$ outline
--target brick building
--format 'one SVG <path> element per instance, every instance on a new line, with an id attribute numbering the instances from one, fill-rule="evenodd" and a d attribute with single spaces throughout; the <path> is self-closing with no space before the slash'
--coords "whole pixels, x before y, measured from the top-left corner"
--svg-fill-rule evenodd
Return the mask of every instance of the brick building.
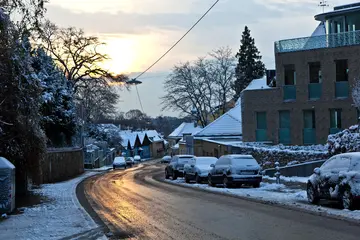
<path id="1" fill-rule="evenodd" d="M 351 87 L 356 79 L 360 78 L 360 3 L 335 7 L 334 11 L 316 15 L 314 19 L 321 22 L 311 37 L 283 40 L 275 42 L 276 82 L 275 87 L 260 89 L 250 89 L 242 91 L 242 123 L 243 141 L 254 142 L 267 142 L 275 144 L 305 145 L 325 143 L 329 134 L 334 133 L 357 123 L 358 114 L 351 97 Z"/>

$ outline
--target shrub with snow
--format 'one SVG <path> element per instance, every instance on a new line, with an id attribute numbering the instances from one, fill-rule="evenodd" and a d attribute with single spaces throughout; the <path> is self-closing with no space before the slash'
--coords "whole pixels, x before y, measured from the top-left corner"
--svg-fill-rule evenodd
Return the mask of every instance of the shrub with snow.
<path id="1" fill-rule="evenodd" d="M 342 131 L 338 133 L 334 134 L 328 136 L 327 145 L 326 145 L 328 149 L 329 153 L 329 154 L 334 155 L 341 153 L 350 152 L 355 152 L 360 150 L 359 144 L 360 142 L 360 135 L 358 125 L 354 125 L 349 128 Z"/>

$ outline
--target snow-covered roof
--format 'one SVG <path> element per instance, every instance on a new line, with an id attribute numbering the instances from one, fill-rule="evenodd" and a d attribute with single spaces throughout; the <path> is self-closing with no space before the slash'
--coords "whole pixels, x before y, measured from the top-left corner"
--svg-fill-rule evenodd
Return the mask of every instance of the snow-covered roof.
<path id="1" fill-rule="evenodd" d="M 171 148 L 174 149 L 179 149 L 179 143 L 175 145 Z"/>
<path id="2" fill-rule="evenodd" d="M 267 85 L 267 81 L 266 76 L 264 77 L 259 79 L 255 79 L 251 81 L 251 83 L 242 91 L 253 90 L 269 89 L 272 88 Z"/>
<path id="3" fill-rule="evenodd" d="M 238 100 L 236 106 L 208 125 L 203 129 L 199 132 L 194 135 L 195 137 L 216 136 L 237 136 L 242 135 L 241 109 L 241 106 L 240 101 L 242 100 Z"/>
<path id="4" fill-rule="evenodd" d="M 11 162 L 6 159 L 2 157 L 0 157 L 0 169 L 15 169 L 15 167 Z"/>
<path id="5" fill-rule="evenodd" d="M 145 132 L 149 138 L 152 142 L 159 142 L 163 141 L 163 139 L 160 135 L 156 130 L 149 130 L 145 131 Z"/>
<path id="6" fill-rule="evenodd" d="M 183 137 L 184 133 L 186 135 L 190 134 L 193 135 L 197 133 L 202 130 L 202 128 L 198 126 L 199 127 L 195 127 L 194 124 L 195 123 L 186 123 L 184 122 L 171 133 L 168 137 L 171 138 L 179 138 Z"/>

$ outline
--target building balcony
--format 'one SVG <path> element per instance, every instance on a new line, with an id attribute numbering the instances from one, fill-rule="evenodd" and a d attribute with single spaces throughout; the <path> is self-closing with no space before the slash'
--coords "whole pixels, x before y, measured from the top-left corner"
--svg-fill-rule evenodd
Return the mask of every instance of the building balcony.
<path id="1" fill-rule="evenodd" d="M 291 144 L 291 133 L 289 128 L 283 128 L 279 129 L 279 143 L 287 145 L 287 144 Z"/>
<path id="2" fill-rule="evenodd" d="M 267 140 L 267 130 L 265 129 L 256 129 L 256 142 L 266 142 Z"/>
<path id="3" fill-rule="evenodd" d="M 311 83 L 307 85 L 309 86 L 308 87 L 309 99 L 312 100 L 316 100 L 321 98 L 322 92 L 322 84 L 320 83 Z"/>
<path id="4" fill-rule="evenodd" d="M 275 42 L 275 52 L 278 53 L 294 52 L 298 51 L 302 51 L 318 49 L 329 48 L 343 47 L 347 46 L 360 45 L 360 30 L 358 31 L 344 32 L 340 33 L 324 35 L 308 37 L 291 39 L 282 40 Z"/>
<path id="5" fill-rule="evenodd" d="M 303 129 L 303 141 L 304 145 L 312 145 L 316 144 L 316 129 L 312 128 L 307 128 Z"/>
<path id="6" fill-rule="evenodd" d="M 344 81 L 340 82 L 335 82 L 335 97 L 338 98 L 348 98 L 349 96 L 349 85 L 348 81 Z"/>
<path id="7" fill-rule="evenodd" d="M 286 101 L 291 101 L 296 100 L 296 86 L 294 85 L 284 85 L 283 88 L 283 100 Z"/>

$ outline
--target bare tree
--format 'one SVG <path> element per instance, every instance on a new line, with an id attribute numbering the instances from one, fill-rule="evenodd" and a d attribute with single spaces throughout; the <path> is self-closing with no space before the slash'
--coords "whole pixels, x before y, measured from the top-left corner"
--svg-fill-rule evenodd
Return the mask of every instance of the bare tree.
<path id="1" fill-rule="evenodd" d="M 172 72 L 164 83 L 166 95 L 162 97 L 163 110 L 170 110 L 179 111 L 183 114 L 188 115 L 193 115 L 200 122 L 202 126 L 206 126 L 210 120 L 216 118 L 219 105 L 225 113 L 226 104 L 231 98 L 233 94 L 231 87 L 235 79 L 235 60 L 232 56 L 231 49 L 227 48 L 220 48 L 209 54 L 209 58 L 200 58 L 192 63 L 185 63 L 174 66 Z"/>
<path id="2" fill-rule="evenodd" d="M 109 85 L 107 81 L 103 79 L 85 79 L 83 80 L 86 84 L 88 88 L 80 88 L 78 92 L 78 103 L 83 107 L 84 113 L 83 119 L 89 122 L 93 122 L 97 121 L 102 118 L 107 118 L 114 117 L 116 113 L 116 105 L 118 102 L 120 96 L 114 87 Z"/>
<path id="3" fill-rule="evenodd" d="M 100 66 L 100 63 L 109 59 L 107 55 L 98 51 L 99 47 L 105 44 L 96 37 L 94 36 L 86 36 L 83 30 L 72 27 L 66 28 L 60 28 L 48 21 L 47 21 L 44 26 L 40 37 L 43 47 L 53 58 L 63 71 L 67 79 L 73 83 L 74 87 L 74 93 L 77 93 L 79 88 L 87 88 L 89 83 L 88 79 L 96 80 L 101 78 L 105 78 L 114 82 L 124 83 L 127 79 L 127 77 L 123 75 L 118 75 L 114 76 L 105 69 Z"/>
<path id="4" fill-rule="evenodd" d="M 211 73 L 210 77 L 212 77 L 215 86 L 216 98 L 222 113 L 225 113 L 227 109 L 226 106 L 227 101 L 234 95 L 234 90 L 233 92 L 232 85 L 235 80 L 235 68 L 236 66 L 235 59 L 233 56 L 232 50 L 228 47 L 223 48 L 215 49 L 212 53 L 208 54 L 213 58 L 211 66 L 212 66 Z"/>

